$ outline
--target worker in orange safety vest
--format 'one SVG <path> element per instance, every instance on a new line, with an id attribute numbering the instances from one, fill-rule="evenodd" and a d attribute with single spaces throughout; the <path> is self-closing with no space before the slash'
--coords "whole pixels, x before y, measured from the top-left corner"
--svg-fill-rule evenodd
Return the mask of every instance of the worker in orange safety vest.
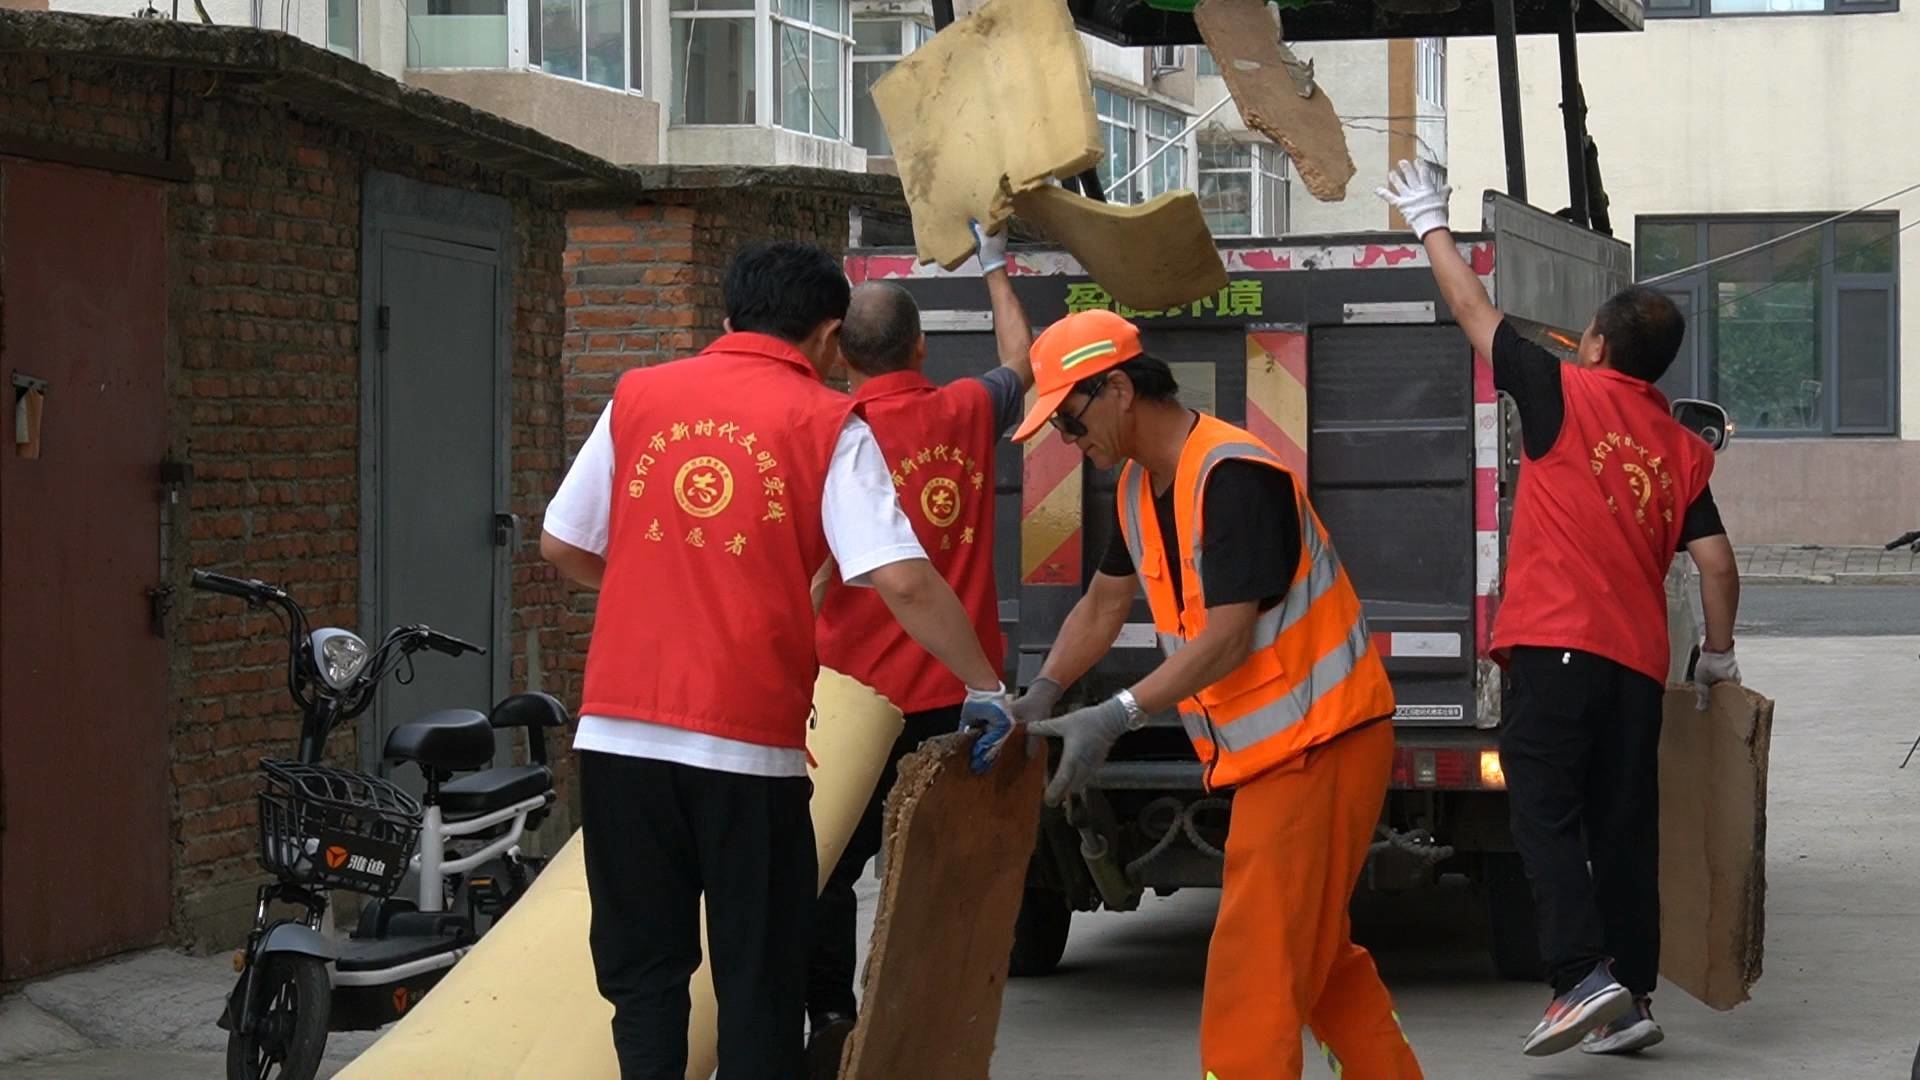
<path id="1" fill-rule="evenodd" d="M 1310 1027 L 1345 1076 L 1376 1080 L 1422 1075 L 1369 954 L 1351 941 L 1348 908 L 1385 800 L 1393 754 L 1393 693 L 1367 632 L 1360 603 L 1300 482 L 1253 434 L 1181 405 L 1170 367 L 1143 352 L 1136 327 L 1111 311 L 1070 314 L 1036 339 L 1031 354 L 1038 398 L 1014 438 L 1024 442 L 1049 422 L 1099 469 L 1118 465 L 1118 530 L 1088 590 L 1067 617 L 1039 676 L 1012 709 L 1032 733 L 1065 740 L 1046 797 L 1052 805 L 1083 792 L 1120 736 L 1175 708 L 1214 788 L 1236 787 L 1226 848 L 1222 899 L 1209 953 L 1201 1026 L 1201 1064 L 1211 1080 L 1297 1078 L 1303 1066 L 1302 1027 Z M 1166 661 L 1144 679 L 1100 703 L 1048 719 L 1065 690 L 1113 646 L 1143 583 Z"/>

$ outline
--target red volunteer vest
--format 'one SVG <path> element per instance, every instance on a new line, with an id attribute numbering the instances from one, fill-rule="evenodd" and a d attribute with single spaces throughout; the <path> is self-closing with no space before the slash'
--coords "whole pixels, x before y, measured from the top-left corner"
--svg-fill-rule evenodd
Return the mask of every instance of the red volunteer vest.
<path id="1" fill-rule="evenodd" d="M 653 722 L 761 745 L 802 749 L 818 669 L 809 585 L 828 554 L 821 519 L 822 493 L 836 440 L 855 402 L 825 387 L 802 353 L 770 335 L 729 333 L 693 359 L 627 372 L 617 386 L 610 415 L 615 465 L 605 571 L 585 673 L 583 713 Z"/>
<path id="2" fill-rule="evenodd" d="M 1504 595 L 1494 629 L 1495 656 L 1502 661 L 1516 645 L 1574 649 L 1600 655 L 1664 683 L 1670 665 L 1664 580 L 1677 546 L 1686 510 L 1706 487 L 1715 461 L 1710 445 L 1672 420 L 1666 399 L 1652 384 L 1617 372 L 1566 365 L 1561 370 L 1566 422 L 1550 453 L 1523 463 L 1515 506 Z"/>
<path id="3" fill-rule="evenodd" d="M 997 439 L 989 391 L 978 380 L 966 379 L 938 388 L 918 372 L 902 371 L 870 379 L 855 394 L 888 462 L 902 507 L 933 564 L 953 588 L 968 612 L 982 648 L 997 665 L 1004 653 L 992 559 L 994 532 L 994 450 Z M 905 633 L 872 589 L 837 587 L 829 592 L 819 619 L 820 663 L 864 682 L 910 714 L 964 702 L 965 685 Z"/>

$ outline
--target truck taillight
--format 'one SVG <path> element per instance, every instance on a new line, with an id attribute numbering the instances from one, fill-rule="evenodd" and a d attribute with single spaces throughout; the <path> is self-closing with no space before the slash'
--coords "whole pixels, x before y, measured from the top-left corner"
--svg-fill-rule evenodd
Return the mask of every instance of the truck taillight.
<path id="1" fill-rule="evenodd" d="M 1498 751 L 1490 748 L 1400 747 L 1396 751 L 1390 786 L 1400 789 L 1469 790 L 1504 790 L 1506 785 Z"/>
<path id="2" fill-rule="evenodd" d="M 1505 790 L 1506 781 L 1498 750 L 1494 749 L 1485 749 L 1480 752 L 1479 759 L 1481 786 L 1491 790 Z"/>

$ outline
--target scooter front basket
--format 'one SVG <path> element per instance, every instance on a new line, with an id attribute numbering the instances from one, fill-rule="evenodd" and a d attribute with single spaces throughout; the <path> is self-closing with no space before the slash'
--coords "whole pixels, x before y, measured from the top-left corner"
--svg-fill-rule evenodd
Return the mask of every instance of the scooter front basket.
<path id="1" fill-rule="evenodd" d="M 382 898 L 396 891 L 410 862 L 422 822 L 422 807 L 413 797 L 387 780 L 336 767 L 277 760 L 261 761 L 263 785 L 258 797 L 261 866 L 281 879 L 301 885 L 345 889 Z"/>

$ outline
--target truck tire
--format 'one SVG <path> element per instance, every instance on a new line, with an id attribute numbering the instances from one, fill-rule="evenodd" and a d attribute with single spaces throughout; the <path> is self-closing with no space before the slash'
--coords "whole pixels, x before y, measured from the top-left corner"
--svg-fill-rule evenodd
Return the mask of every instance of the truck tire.
<path id="1" fill-rule="evenodd" d="M 1531 890 L 1519 856 L 1510 852 L 1488 856 L 1484 885 L 1487 895 L 1490 953 L 1495 974 L 1502 979 L 1512 981 L 1539 982 L 1545 978 L 1544 964 L 1540 956 Z"/>
<path id="2" fill-rule="evenodd" d="M 1072 911 L 1064 894 L 1043 887 L 1029 886 L 1025 889 L 1016 923 L 1008 973 L 1015 977 L 1041 976 L 1054 972 L 1062 958 L 1069 933 Z"/>

